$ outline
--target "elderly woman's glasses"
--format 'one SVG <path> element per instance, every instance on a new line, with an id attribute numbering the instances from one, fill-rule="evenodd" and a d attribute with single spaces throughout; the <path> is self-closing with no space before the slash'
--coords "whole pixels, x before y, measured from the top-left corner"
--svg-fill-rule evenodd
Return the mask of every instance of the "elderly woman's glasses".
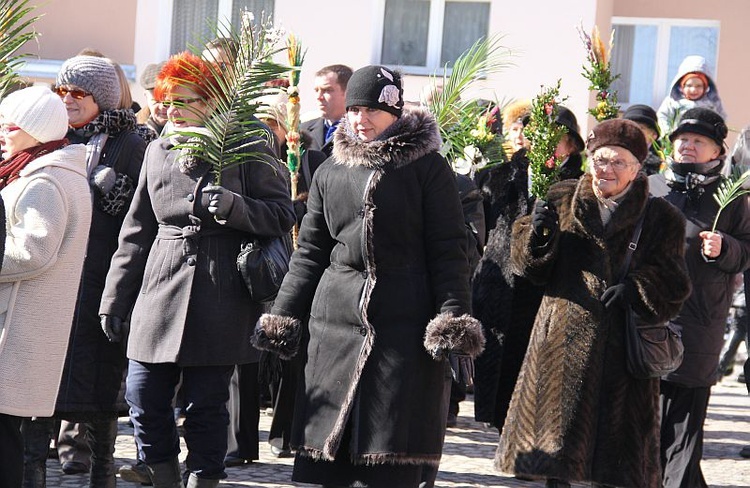
<path id="1" fill-rule="evenodd" d="M 6 125 L 0 125 L 0 135 L 6 136 L 13 132 L 20 130 L 20 127 L 16 126 Z"/>
<path id="2" fill-rule="evenodd" d="M 57 86 L 54 90 L 56 94 L 62 98 L 69 94 L 70 94 L 72 98 L 77 100 L 81 100 L 88 96 L 92 95 L 92 94 L 82 89 L 78 88 L 70 88 L 63 86 Z"/>
<path id="3" fill-rule="evenodd" d="M 613 160 L 602 158 L 596 157 L 592 159 L 592 163 L 595 168 L 602 170 L 608 166 L 612 167 L 614 170 L 619 171 L 629 167 L 632 163 L 627 161 L 617 160 Z"/>

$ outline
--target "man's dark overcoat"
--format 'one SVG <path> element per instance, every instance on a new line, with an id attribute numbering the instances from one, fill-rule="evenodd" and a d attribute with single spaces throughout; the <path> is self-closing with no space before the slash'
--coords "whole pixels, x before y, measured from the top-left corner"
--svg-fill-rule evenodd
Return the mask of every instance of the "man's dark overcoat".
<path id="1" fill-rule="evenodd" d="M 624 312 L 618 305 L 606 310 L 599 299 L 604 291 L 616 283 L 637 220 L 647 203 L 648 183 L 645 175 L 639 175 L 620 201 L 606 227 L 602 222 L 599 201 L 593 192 L 591 175 L 587 174 L 577 181 L 564 181 L 551 187 L 547 198 L 559 213 L 559 229 L 546 246 L 531 248 L 530 215 L 519 219 L 513 227 L 512 260 L 515 272 L 545 286 L 543 300 L 533 328 L 528 351 L 513 395 L 496 456 L 496 465 L 500 470 L 532 477 L 594 482 L 621 487 L 645 487 L 660 486 L 658 380 L 637 380 L 626 372 L 624 344 Z M 645 219 L 643 231 L 628 278 L 631 302 L 635 311 L 648 322 L 664 321 L 677 314 L 690 289 L 684 258 L 684 219 L 676 208 L 662 199 L 653 199 Z"/>

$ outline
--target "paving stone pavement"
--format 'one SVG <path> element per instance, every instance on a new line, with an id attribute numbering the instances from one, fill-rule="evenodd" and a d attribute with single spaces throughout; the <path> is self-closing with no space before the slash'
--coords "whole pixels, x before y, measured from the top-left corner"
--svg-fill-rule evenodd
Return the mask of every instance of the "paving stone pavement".
<path id="1" fill-rule="evenodd" d="M 711 488 L 750 487 L 750 459 L 742 459 L 737 453 L 743 446 L 750 445 L 750 400 L 745 385 L 737 382 L 735 374 L 713 388 L 706 427 L 703 468 L 706 479 Z M 473 420 L 473 403 L 471 396 L 462 403 L 457 427 L 448 429 L 436 487 L 441 488 L 497 487 L 543 487 L 545 483 L 521 481 L 494 471 L 492 463 L 498 438 L 496 431 L 487 429 Z M 227 469 L 228 478 L 220 484 L 220 488 L 239 487 L 265 488 L 269 487 L 280 488 L 312 486 L 290 482 L 293 459 L 277 459 L 270 454 L 266 441 L 271 418 L 263 413 L 260 420 L 261 448 L 260 459 L 251 464 Z M 48 488 L 84 488 L 88 486 L 87 475 L 62 475 L 58 461 L 50 459 L 47 464 L 48 472 Z M 135 457 L 135 450 L 132 438 L 132 428 L 128 425 L 127 418 L 121 418 L 119 425 L 119 433 L 116 446 L 116 461 L 118 466 L 131 462 Z M 118 479 L 118 487 L 140 486 Z M 183 444 L 182 461 L 186 454 Z M 573 484 L 577 488 L 587 485 Z"/>

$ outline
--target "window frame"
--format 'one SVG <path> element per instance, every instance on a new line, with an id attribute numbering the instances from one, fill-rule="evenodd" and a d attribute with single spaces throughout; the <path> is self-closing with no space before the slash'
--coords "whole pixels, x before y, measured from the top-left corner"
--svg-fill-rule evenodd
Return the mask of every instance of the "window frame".
<path id="1" fill-rule="evenodd" d="M 715 28 L 717 32 L 716 66 L 719 66 L 719 49 L 721 33 L 721 24 L 720 20 L 700 19 L 668 18 L 634 17 L 627 17 L 613 16 L 611 20 L 611 28 L 616 30 L 616 25 L 653 26 L 657 27 L 656 53 L 655 51 L 656 68 L 651 95 L 652 100 L 649 105 L 658 107 L 661 102 L 668 93 L 669 89 L 668 84 L 672 80 L 668 78 L 668 67 L 671 31 L 671 27 L 698 27 Z M 623 111 L 631 105 L 644 102 L 629 102 L 620 104 Z M 713 74 L 714 81 L 718 84 L 717 73 Z"/>
<path id="2" fill-rule="evenodd" d="M 446 2 L 465 3 L 484 3 L 489 4 L 491 12 L 493 1 L 489 0 L 428 0 L 430 4 L 430 13 L 428 23 L 426 66 L 398 65 L 398 70 L 407 75 L 429 76 L 433 74 L 442 75 L 449 75 L 452 70 L 440 64 L 442 51 L 445 6 Z M 373 45 L 373 57 L 378 63 L 382 63 L 382 49 L 385 24 L 385 16 L 386 0 L 377 0 L 376 9 L 377 14 L 373 23 L 376 35 Z"/>

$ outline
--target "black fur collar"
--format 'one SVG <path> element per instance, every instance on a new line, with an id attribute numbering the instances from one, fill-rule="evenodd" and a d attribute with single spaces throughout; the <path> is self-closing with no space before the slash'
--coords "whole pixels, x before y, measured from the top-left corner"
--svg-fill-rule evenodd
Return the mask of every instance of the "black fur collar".
<path id="1" fill-rule="evenodd" d="M 370 168 L 383 168 L 387 166 L 400 167 L 418 159 L 431 152 L 439 150 L 441 143 L 440 135 L 437 124 L 433 116 L 427 109 L 420 107 L 405 109 L 401 118 L 397 120 L 375 140 L 367 142 L 360 140 L 345 121 L 339 125 L 334 135 L 333 155 L 336 163 L 351 166 L 364 166 Z"/>

